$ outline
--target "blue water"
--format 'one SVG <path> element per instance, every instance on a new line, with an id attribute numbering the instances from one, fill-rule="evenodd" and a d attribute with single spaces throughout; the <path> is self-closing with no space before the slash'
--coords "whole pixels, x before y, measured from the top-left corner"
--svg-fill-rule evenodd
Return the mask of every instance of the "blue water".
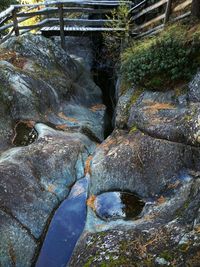
<path id="1" fill-rule="evenodd" d="M 60 206 L 56 212 L 51 222 L 45 239 L 38 259 L 35 267 L 65 267 L 68 262 L 70 258 L 77 241 L 79 238 L 84 228 L 86 219 L 86 206 L 87 192 L 88 182 L 87 178 L 83 178 L 77 182 L 73 187 L 69 196 Z"/>

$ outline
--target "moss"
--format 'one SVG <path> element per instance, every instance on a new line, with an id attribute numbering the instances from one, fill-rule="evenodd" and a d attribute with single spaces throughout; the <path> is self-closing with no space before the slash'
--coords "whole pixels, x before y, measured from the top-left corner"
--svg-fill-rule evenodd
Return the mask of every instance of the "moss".
<path id="1" fill-rule="evenodd" d="M 186 243 L 179 245 L 179 250 L 184 253 L 185 253 L 189 250 L 190 246 L 190 242 L 189 242 L 187 243 Z"/>
<path id="2" fill-rule="evenodd" d="M 174 258 L 174 253 L 170 250 L 171 251 L 167 250 L 164 250 L 164 251 L 160 253 L 159 257 L 163 258 L 167 261 L 172 261 Z"/>
<path id="3" fill-rule="evenodd" d="M 128 89 L 131 88 L 131 83 L 127 81 L 123 80 L 122 80 L 120 85 L 120 89 L 119 92 L 120 90 L 120 95 L 121 95 L 125 94 Z"/>
<path id="4" fill-rule="evenodd" d="M 127 106 L 127 107 L 129 110 L 131 106 L 134 105 L 144 91 L 146 89 L 142 88 L 137 88 L 134 92 L 132 96 L 128 105 Z"/>
<path id="5" fill-rule="evenodd" d="M 135 133 L 138 129 L 136 125 L 133 125 L 130 130 L 130 133 Z"/>
<path id="6" fill-rule="evenodd" d="M 88 267 L 92 266 L 92 264 L 95 258 L 95 256 L 90 256 L 92 257 L 89 257 L 88 261 L 82 266 L 84 267 Z"/>
<path id="7" fill-rule="evenodd" d="M 187 209 L 189 206 L 191 200 L 189 199 L 187 199 L 183 204 L 181 208 L 179 208 L 176 212 L 176 217 L 181 217 L 183 214 L 186 209 L 187 211 Z"/>
<path id="8" fill-rule="evenodd" d="M 187 88 L 186 84 L 181 84 L 183 85 L 176 86 L 174 89 L 176 98 L 177 97 L 178 97 L 182 95 L 187 93 L 188 91 L 188 86 Z"/>
<path id="9" fill-rule="evenodd" d="M 130 263 L 130 259 L 127 257 L 123 256 L 119 256 L 117 259 L 112 256 L 111 256 L 109 260 L 104 262 L 101 262 L 101 265 L 99 266 L 104 267 L 110 266 L 108 267 L 124 266 L 137 266 L 136 263 L 134 265 Z"/>

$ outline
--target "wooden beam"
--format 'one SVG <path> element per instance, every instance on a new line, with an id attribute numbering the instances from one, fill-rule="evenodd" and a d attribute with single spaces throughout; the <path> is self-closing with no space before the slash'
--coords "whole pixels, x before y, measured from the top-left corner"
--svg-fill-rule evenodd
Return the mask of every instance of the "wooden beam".
<path id="1" fill-rule="evenodd" d="M 134 29 L 132 30 L 136 31 L 140 30 L 156 22 L 165 18 L 165 14 L 162 14 L 153 19 L 141 25 Z"/>
<path id="2" fill-rule="evenodd" d="M 85 8 L 73 7 L 69 8 L 65 7 L 67 8 L 63 8 L 63 12 L 66 13 L 80 13 L 97 14 L 104 14 L 109 13 L 112 11 L 109 9 L 103 9 Z M 53 8 L 44 8 L 38 11 L 30 12 L 25 12 L 19 13 L 18 12 L 17 17 L 32 17 L 36 16 L 41 15 L 53 14 L 58 12 L 58 8 L 51 7 Z"/>
<path id="3" fill-rule="evenodd" d="M 144 0 L 134 6 L 129 10 L 129 13 L 133 12 L 139 8 L 149 0 Z"/>
<path id="4" fill-rule="evenodd" d="M 180 16 L 177 17 L 171 20 L 174 22 L 175 22 L 179 20 L 181 20 L 185 18 L 190 16 L 191 15 L 191 11 L 189 11 L 185 13 L 180 15 Z"/>
<path id="5" fill-rule="evenodd" d="M 133 21 L 138 18 L 147 13 L 161 6 L 167 2 L 167 0 L 160 0 L 160 1 L 144 9 L 140 12 L 134 16 L 132 18 Z"/>
<path id="6" fill-rule="evenodd" d="M 12 5 L 17 8 L 30 7 L 48 6 L 52 6 L 55 5 L 57 6 L 61 4 L 64 6 L 102 6 L 115 7 L 120 5 L 121 4 L 132 4 L 132 2 L 130 1 L 67 1 L 63 2 L 57 1 L 53 1 L 48 3 L 43 2 L 35 4 L 30 4 Z"/>
<path id="7" fill-rule="evenodd" d="M 61 45 L 64 50 L 66 50 L 65 38 L 64 25 L 63 10 L 63 5 L 61 4 L 58 5 L 59 21 L 60 27 L 60 31 Z"/>
<path id="8" fill-rule="evenodd" d="M 19 36 L 19 30 L 17 16 L 17 8 L 14 8 L 13 12 L 12 10 L 12 16 L 14 28 L 15 35 L 18 36 Z"/>
<path id="9" fill-rule="evenodd" d="M 167 3 L 165 14 L 164 23 L 165 24 L 169 21 L 171 12 L 172 4 L 172 0 L 168 0 Z"/>
<path id="10" fill-rule="evenodd" d="M 182 10 L 192 3 L 192 0 L 188 0 L 180 4 L 173 9 L 173 12 L 177 12 Z"/>
<path id="11" fill-rule="evenodd" d="M 12 13 L 14 9 L 13 5 L 12 7 L 11 5 L 9 8 L 4 11 L 0 13 L 0 19 L 2 19 L 6 17 L 11 14 L 12 14 Z"/>
<path id="12" fill-rule="evenodd" d="M 30 30 L 31 30 L 43 27 L 44 26 L 49 24 L 49 20 L 47 19 L 45 19 L 43 20 L 38 23 L 33 25 L 29 25 L 25 26 L 26 25 L 22 26 L 19 26 L 19 30 L 27 30 L 25 29 Z"/>

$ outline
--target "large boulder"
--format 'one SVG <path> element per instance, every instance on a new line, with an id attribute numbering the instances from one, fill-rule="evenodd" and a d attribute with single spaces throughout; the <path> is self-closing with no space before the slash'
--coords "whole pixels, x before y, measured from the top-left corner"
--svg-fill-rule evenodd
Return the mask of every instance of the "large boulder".
<path id="1" fill-rule="evenodd" d="M 95 146 L 87 137 L 79 133 L 67 133 L 54 130 L 42 124 L 36 124 L 36 128 L 39 134 L 38 139 L 32 144 L 28 146 L 9 149 L 0 156 L 0 174 L 1 178 L 0 185 L 0 198 L 1 206 L 0 210 L 7 215 L 2 221 L 0 229 L 0 235 L 8 239 L 12 250 L 15 257 L 17 266 L 30 266 L 34 252 L 35 246 L 35 241 L 39 241 L 44 232 L 55 209 L 58 205 L 68 194 L 72 185 L 77 180 L 84 177 L 85 162 L 90 153 L 94 150 Z M 2 254 L 4 256 L 0 260 L 0 264 L 5 264 L 2 266 L 11 266 L 9 262 L 13 259 L 8 247 Z M 20 261 L 20 252 L 23 255 L 25 248 L 29 249 L 29 253 L 25 256 L 26 264 Z M 3 224 L 8 224 L 12 225 L 12 231 L 4 233 L 5 225 Z M 0 249 L 5 248 L 4 239 L 0 240 Z M 16 245 L 18 235 L 21 240 L 16 249 Z M 13 235 L 13 231 L 16 231 L 16 235 Z M 31 238 L 31 242 L 25 241 Z"/>
<path id="2" fill-rule="evenodd" d="M 102 94 L 100 89 L 93 81 L 90 72 L 75 58 L 71 58 L 66 52 L 49 40 L 41 36 L 33 35 L 30 34 L 21 36 L 17 38 L 11 38 L 0 46 L 0 96 L 2 101 L 1 114 L 5 113 L 9 119 L 0 118 L 2 122 L 1 126 L 0 133 L 4 141 L 1 141 L 2 147 L 6 147 L 6 144 L 10 145 L 9 140 L 13 133 L 13 124 L 20 120 L 30 120 L 40 122 L 52 123 L 56 126 L 64 128 L 75 128 L 89 133 L 97 139 L 102 141 L 104 137 L 105 106 L 102 103 Z M 85 115 L 85 121 L 81 120 Z"/>
<path id="3" fill-rule="evenodd" d="M 192 147 L 183 144 L 171 142 L 164 140 L 153 138 L 135 129 L 130 132 L 120 131 L 116 131 L 105 141 L 98 147 L 94 155 L 91 166 L 91 178 L 90 193 L 95 195 L 104 191 L 110 191 L 116 189 L 134 192 L 144 197 L 153 196 L 160 193 L 180 172 L 183 168 L 191 168 L 193 164 L 192 155 Z"/>
<path id="4" fill-rule="evenodd" d="M 103 221 L 95 225 L 95 216 L 93 213 L 93 229 L 88 224 L 86 229 L 76 246 L 70 262 L 68 266 L 72 267 L 79 266 L 121 266 L 119 267 L 128 266 L 193 266 L 198 267 L 200 258 L 199 252 L 200 236 L 199 230 L 200 225 L 198 220 L 200 213 L 199 207 L 200 203 L 200 197 L 199 190 L 200 180 L 198 175 L 195 177 L 188 175 L 183 180 L 183 177 L 165 191 L 165 193 L 155 200 L 148 200 L 145 206 L 144 210 L 139 219 L 135 220 L 127 221 L 112 222 L 106 227 Z"/>
<path id="5" fill-rule="evenodd" d="M 130 110 L 129 114 L 128 125 L 129 129 L 133 128 L 137 128 L 146 133 L 156 138 L 165 139 L 170 141 L 194 145 L 199 147 L 199 132 L 200 128 L 199 123 L 200 107 L 200 103 L 193 103 L 187 100 L 186 94 L 184 95 L 178 95 L 177 91 L 159 92 L 145 91 L 140 94 L 130 106 Z"/>
<path id="6" fill-rule="evenodd" d="M 0 255 L 0 266 L 12 266 L 27 267 L 32 265 L 35 261 L 40 247 L 52 216 L 58 206 L 68 195 L 74 183 L 85 176 L 85 167 L 87 158 L 92 154 L 96 146 L 96 142 L 100 142 L 104 137 L 104 125 L 105 107 L 102 103 L 102 96 L 100 88 L 95 85 L 89 72 L 75 57 L 71 58 L 66 52 L 49 40 L 41 36 L 28 34 L 20 37 L 13 37 L 0 46 L 0 98 L 1 102 L 0 113 L 0 204 Z"/>

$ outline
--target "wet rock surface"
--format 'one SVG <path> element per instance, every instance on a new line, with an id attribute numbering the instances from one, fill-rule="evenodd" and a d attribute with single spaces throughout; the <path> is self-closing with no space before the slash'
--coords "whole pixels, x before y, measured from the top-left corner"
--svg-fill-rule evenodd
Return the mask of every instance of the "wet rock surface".
<path id="1" fill-rule="evenodd" d="M 195 266 L 199 266 L 200 234 L 199 216 L 200 212 L 199 171 L 199 124 L 198 120 L 199 114 L 199 104 L 197 95 L 200 89 L 196 80 L 198 76 L 189 84 L 189 89 L 161 92 L 153 92 L 134 88 L 120 94 L 116 110 L 116 127 L 113 133 L 96 149 L 91 162 L 91 177 L 87 219 L 85 230 L 76 247 L 70 262 L 68 266 Z M 104 192 L 117 190 L 135 193 L 141 195 L 145 204 L 139 217 L 134 219 L 125 220 L 121 218 L 106 221 L 97 213 L 98 207 L 96 203 L 99 196 L 103 196 Z M 106 205 L 106 196 L 102 203 Z M 115 204 L 110 200 L 109 205 Z"/>
<path id="2" fill-rule="evenodd" d="M 93 81 L 89 69 L 85 68 L 76 57 L 71 57 L 57 45 L 42 36 L 28 34 L 17 38 L 13 37 L 0 46 L 0 97 L 1 101 L 0 114 L 0 203 L 1 220 L 0 227 L 0 266 L 31 266 L 36 260 L 46 232 L 52 217 L 59 204 L 67 197 L 74 183 L 85 176 L 85 162 L 89 155 L 93 153 L 97 143 L 104 139 L 104 130 L 105 107 L 102 102 L 102 96 L 100 88 Z"/>
<path id="3" fill-rule="evenodd" d="M 184 90 L 157 92 L 132 88 L 121 93 L 115 112 L 115 130 L 103 143 L 105 127 L 106 108 L 103 103 L 101 90 L 92 80 L 90 72 L 91 66 L 90 53 L 85 65 L 80 53 L 77 58 L 75 47 L 71 52 L 72 58 L 56 44 L 40 36 L 28 34 L 17 38 L 12 38 L 0 46 L 0 98 L 1 102 L 0 113 L 0 211 L 0 265 L 7 267 L 11 266 L 28 267 L 36 263 L 49 266 L 58 258 L 57 263 L 66 265 L 77 241 L 79 239 L 68 266 L 181 266 L 199 266 L 200 222 L 200 189 L 199 108 L 199 89 L 198 74 Z M 132 204 L 134 195 L 141 197 L 135 202 L 142 204 L 136 214 Z M 89 186 L 79 186 L 87 175 Z M 86 212 L 86 198 L 88 193 L 87 210 Z M 45 236 L 46 241 L 41 249 Z"/>

